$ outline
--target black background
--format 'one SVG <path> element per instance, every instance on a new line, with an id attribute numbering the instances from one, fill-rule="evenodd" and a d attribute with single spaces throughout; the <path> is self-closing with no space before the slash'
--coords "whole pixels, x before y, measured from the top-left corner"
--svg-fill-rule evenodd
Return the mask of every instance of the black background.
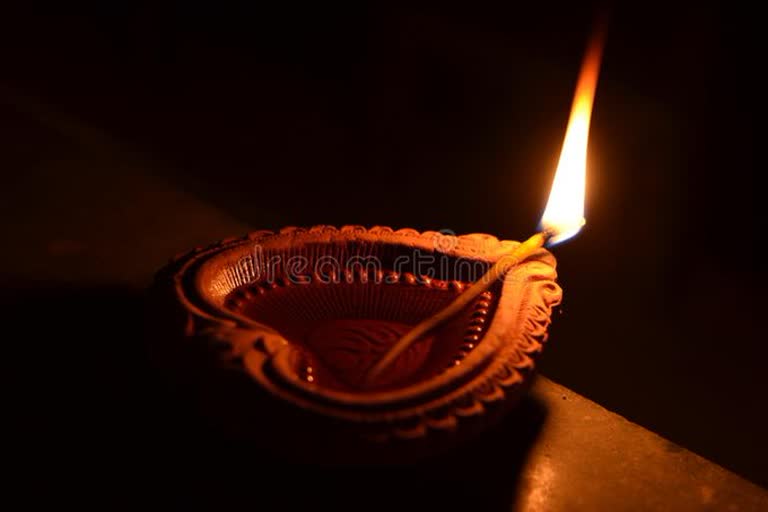
<path id="1" fill-rule="evenodd" d="M 436 8 L 380 6 L 262 6 L 223 8 L 197 2 L 177 8 L 147 8 L 120 3 L 75 15 L 21 16 L 4 19 L 2 82 L 86 124 L 122 146 L 153 160 L 170 180 L 257 228 L 278 228 L 285 225 L 358 224 L 489 233 L 518 240 L 533 232 L 543 209 L 562 140 L 582 54 L 598 8 L 581 2 L 519 6 L 513 2 Z M 764 94 L 758 85 L 757 14 L 709 4 L 677 9 L 665 3 L 633 2 L 611 10 L 607 44 L 592 122 L 586 229 L 575 239 L 554 249 L 566 298 L 541 365 L 544 374 L 636 422 L 763 485 L 768 485 L 765 335 L 756 318 L 763 303 L 763 271 L 756 244 L 765 231 L 758 198 L 754 113 Z"/>

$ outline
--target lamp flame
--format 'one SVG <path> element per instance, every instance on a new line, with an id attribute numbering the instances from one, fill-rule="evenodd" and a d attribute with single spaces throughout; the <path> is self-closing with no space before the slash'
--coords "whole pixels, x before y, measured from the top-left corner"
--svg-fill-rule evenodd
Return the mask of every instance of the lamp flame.
<path id="1" fill-rule="evenodd" d="M 587 155 L 587 145 L 590 121 L 603 47 L 603 38 L 601 34 L 594 38 L 587 51 L 578 80 L 571 112 L 555 176 L 548 201 L 541 222 L 542 228 L 554 233 L 548 244 L 553 245 L 568 239 L 577 234 L 585 223 L 584 211 Z"/>

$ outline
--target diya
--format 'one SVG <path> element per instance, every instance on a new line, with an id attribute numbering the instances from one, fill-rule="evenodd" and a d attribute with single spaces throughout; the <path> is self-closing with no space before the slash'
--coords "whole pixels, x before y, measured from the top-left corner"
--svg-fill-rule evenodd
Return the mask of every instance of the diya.
<path id="1" fill-rule="evenodd" d="M 366 373 L 410 327 L 446 307 L 499 258 L 519 244 L 484 235 L 453 236 L 405 229 L 318 226 L 309 229 L 287 228 L 276 233 L 261 231 L 237 240 L 224 241 L 183 255 L 158 275 L 155 295 L 164 299 L 160 304 L 168 362 L 204 393 L 211 415 L 260 433 L 265 428 L 281 432 L 295 432 L 299 437 L 332 436 L 348 444 L 352 438 L 375 440 L 423 438 L 436 431 L 475 430 L 521 396 L 546 337 L 552 308 L 560 302 L 561 291 L 555 280 L 555 258 L 543 248 L 513 268 L 444 324 L 406 349 L 374 382 L 366 382 Z M 419 261 L 419 274 L 412 272 L 412 263 Z M 286 405 L 297 409 L 287 414 Z"/>
<path id="2" fill-rule="evenodd" d="M 552 309 L 561 302 L 562 292 L 556 281 L 555 258 L 543 245 L 573 236 L 583 224 L 587 137 L 602 45 L 597 41 L 588 52 L 580 78 L 552 191 L 542 222 L 543 230 L 522 244 L 483 234 L 457 236 L 406 229 L 319 226 L 254 232 L 242 238 L 226 240 L 180 255 L 158 274 L 154 289 L 154 345 L 165 363 L 195 396 L 194 403 L 237 436 L 297 453 L 345 459 L 397 458 L 431 452 L 484 429 L 518 401 L 530 383 L 536 358 L 546 340 Z"/>

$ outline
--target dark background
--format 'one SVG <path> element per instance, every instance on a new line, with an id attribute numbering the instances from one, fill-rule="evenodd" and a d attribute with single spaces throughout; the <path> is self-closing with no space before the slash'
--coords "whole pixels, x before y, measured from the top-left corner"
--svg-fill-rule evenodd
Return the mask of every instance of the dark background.
<path id="1" fill-rule="evenodd" d="M 358 224 L 489 233 L 518 240 L 533 232 L 543 209 L 565 129 L 577 73 L 597 9 L 581 2 L 519 6 L 512 2 L 436 9 L 318 5 L 227 9 L 201 3 L 173 9 L 119 4 L 78 15 L 12 16 L 2 20 L 2 87 L 7 101 L 33 101 L 127 151 L 154 162 L 152 171 L 256 228 L 278 228 L 285 225 Z M 763 216 L 757 206 L 757 161 L 753 114 L 762 97 L 756 76 L 764 63 L 757 46 L 756 14 L 707 5 L 676 9 L 665 3 L 634 2 L 612 11 L 591 131 L 586 229 L 574 240 L 555 249 L 566 298 L 541 365 L 544 374 L 614 411 L 760 484 L 768 486 L 765 339 L 756 318 L 763 305 L 764 270 L 758 261 L 757 241 L 764 233 Z M 46 146 L 16 130 L 17 119 L 5 118 L 3 130 L 43 154 Z M 7 167 L 2 174 L 11 184 L 22 177 Z"/>

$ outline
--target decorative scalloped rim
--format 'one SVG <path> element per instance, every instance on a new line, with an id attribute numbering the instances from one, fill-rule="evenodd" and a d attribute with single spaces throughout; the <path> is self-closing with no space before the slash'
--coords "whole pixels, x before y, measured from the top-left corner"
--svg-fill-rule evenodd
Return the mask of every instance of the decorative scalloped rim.
<path id="1" fill-rule="evenodd" d="M 277 396 L 320 414 L 365 425 L 369 435 L 378 439 L 394 438 L 411 439 L 426 435 L 430 429 L 443 430 L 457 428 L 460 419 L 482 415 L 486 405 L 511 397 L 520 390 L 534 368 L 534 359 L 546 341 L 551 311 L 561 300 L 561 288 L 556 284 L 555 259 L 543 248 L 507 274 L 504 288 L 528 270 L 531 275 L 522 279 L 524 284 L 514 325 L 518 332 L 498 332 L 495 315 L 483 339 L 489 336 L 498 338 L 495 343 L 480 343 L 461 364 L 444 372 L 449 377 L 441 386 L 410 386 L 405 393 L 390 393 L 366 394 L 342 396 L 342 403 L 332 401 L 330 405 L 306 398 L 299 388 L 311 384 L 301 381 L 279 386 L 264 374 L 264 368 L 287 356 L 287 342 L 272 329 L 237 315 L 220 306 L 190 295 L 188 277 L 192 275 L 196 284 L 200 282 L 202 269 L 213 260 L 241 246 L 258 242 L 268 242 L 272 245 L 290 247 L 297 238 L 313 242 L 363 240 L 402 245 L 432 250 L 436 247 L 449 256 L 466 257 L 491 262 L 517 245 L 515 241 L 501 241 L 487 234 L 447 235 L 434 231 L 419 232 L 409 228 L 394 230 L 388 227 L 376 226 L 369 229 L 354 225 L 338 228 L 320 225 L 309 228 L 287 227 L 277 232 L 263 230 L 252 232 L 244 237 L 226 239 L 206 247 L 198 247 L 173 259 L 160 276 L 171 275 L 179 304 L 187 311 L 186 335 L 201 336 L 216 344 L 225 346 L 222 361 L 243 361 L 232 366 L 248 372 L 261 385 Z M 372 403 L 386 404 L 380 411 L 370 407 Z M 469 380 L 465 379 L 470 370 L 481 370 Z M 542 302 L 526 300 L 537 293 Z M 433 397 L 435 388 L 445 392 Z M 503 292 L 498 300 L 508 302 Z"/>

